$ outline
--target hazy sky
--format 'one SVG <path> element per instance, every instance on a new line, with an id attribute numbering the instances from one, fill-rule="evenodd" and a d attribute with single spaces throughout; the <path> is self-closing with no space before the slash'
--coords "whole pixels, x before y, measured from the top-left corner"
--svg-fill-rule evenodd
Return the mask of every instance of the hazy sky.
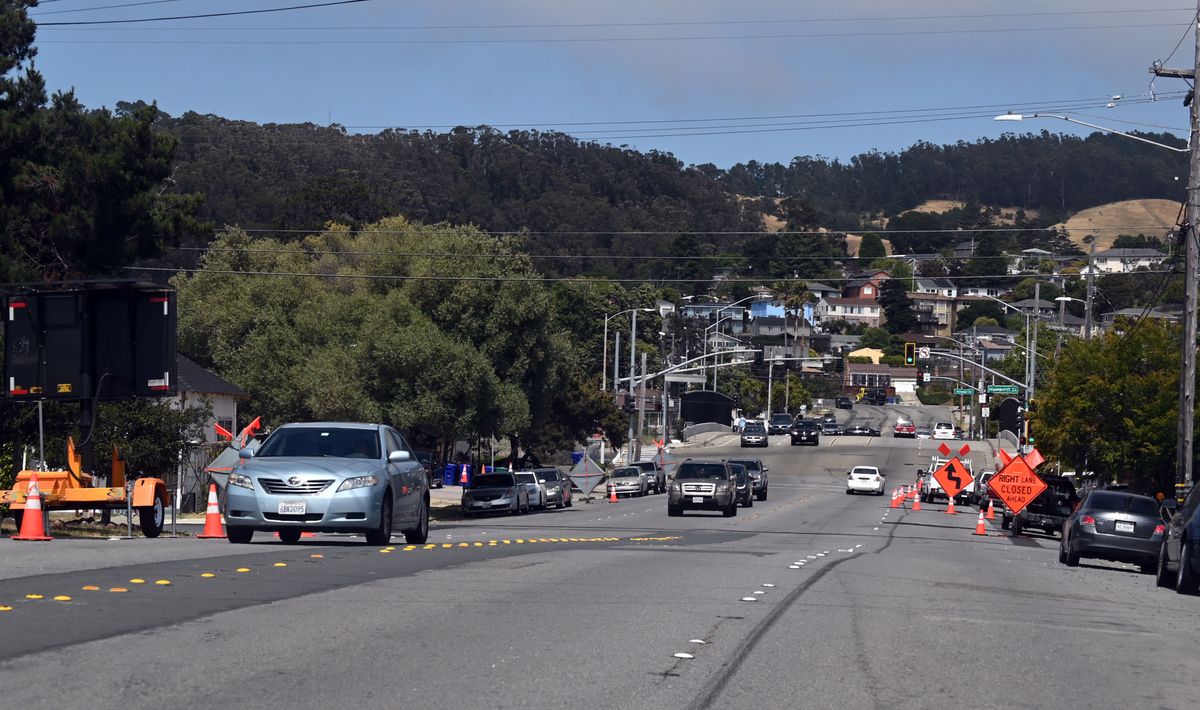
<path id="1" fill-rule="evenodd" d="M 1122 121 L 1185 129 L 1188 116 L 1176 93 L 1186 88 L 1181 80 L 1158 80 L 1153 87 L 1162 100 L 1151 102 L 1150 63 L 1167 57 L 1187 33 L 1168 65 L 1189 67 L 1195 59 L 1190 24 L 1197 9 L 1182 0 L 975 0 L 947 1 L 618 0 L 373 0 L 363 3 L 283 13 L 111 26 L 39 28 L 37 66 L 53 90 L 72 87 L 87 106 L 111 106 L 121 100 L 147 99 L 173 115 L 194 111 L 266 123 L 335 122 L 357 130 L 489 123 L 561 128 L 582 138 L 672 152 L 685 162 L 787 161 L 798 154 L 846 158 L 865 151 L 896 151 L 920 140 L 941 143 L 998 136 L 1004 129 L 1070 131 L 1076 126 L 1055 119 L 1001 125 L 990 118 L 1010 106 L 1019 111 L 1068 109 L 1081 120 L 1123 129 L 1143 128 Z M 278 7 L 320 0 L 162 0 L 84 12 L 82 8 L 128 4 L 135 0 L 51 0 L 33 11 L 40 22 L 137 18 Z M 1125 96 L 1114 109 L 1103 106 L 1116 93 Z"/>

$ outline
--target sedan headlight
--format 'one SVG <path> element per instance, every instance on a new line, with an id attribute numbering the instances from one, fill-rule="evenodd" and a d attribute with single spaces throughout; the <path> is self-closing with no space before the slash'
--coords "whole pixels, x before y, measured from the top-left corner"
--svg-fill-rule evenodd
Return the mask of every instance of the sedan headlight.
<path id="1" fill-rule="evenodd" d="M 228 484 L 234 486 L 240 487 L 253 490 L 253 481 L 250 477 L 243 474 L 235 473 L 230 473 L 228 480 Z"/>
<path id="2" fill-rule="evenodd" d="M 360 488 L 375 486 L 380 482 L 380 477 L 373 476 L 360 476 L 348 478 L 343 481 L 337 490 L 339 492 L 352 490 Z"/>
<path id="3" fill-rule="evenodd" d="M 557 494 L 560 492 L 560 488 L 558 486 L 554 486 L 547 489 L 547 490 L 549 494 Z"/>

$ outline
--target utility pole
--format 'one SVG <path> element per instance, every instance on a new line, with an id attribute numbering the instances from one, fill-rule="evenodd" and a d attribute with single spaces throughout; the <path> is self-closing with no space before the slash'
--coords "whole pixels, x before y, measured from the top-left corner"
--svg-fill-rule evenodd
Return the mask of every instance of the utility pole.
<path id="1" fill-rule="evenodd" d="M 619 390 L 620 368 L 620 352 L 621 336 L 620 331 L 616 331 L 615 335 L 614 356 L 614 373 L 613 380 L 614 402 L 616 402 Z"/>
<path id="2" fill-rule="evenodd" d="M 636 363 L 635 361 L 637 336 L 636 332 L 637 320 L 637 309 L 632 311 L 632 322 L 629 349 L 629 372 L 628 380 L 629 384 L 628 391 L 629 401 L 633 401 L 635 394 Z M 631 412 L 628 431 L 629 456 L 626 460 L 626 466 L 634 460 L 635 417 Z"/>
<path id="3" fill-rule="evenodd" d="M 1187 184 L 1187 204 L 1186 219 L 1181 231 L 1185 247 L 1185 302 L 1181 351 L 1182 363 L 1180 377 L 1175 494 L 1178 501 L 1182 502 L 1193 479 L 1193 442 L 1197 328 L 1197 289 L 1198 243 L 1195 229 L 1200 220 L 1200 105 L 1193 90 L 1187 95 L 1190 110 L 1189 141 L 1189 172 Z M 1196 77 L 1200 75 L 1200 29 L 1194 19 L 1195 43 L 1193 67 L 1188 70 L 1176 70 L 1164 68 L 1157 61 L 1150 69 L 1156 76 L 1188 79 L 1194 87 Z M 1196 5 L 1200 13 L 1200 0 Z"/>
<path id="4" fill-rule="evenodd" d="M 1094 278 L 1095 270 L 1094 257 L 1096 245 L 1096 240 L 1093 236 L 1090 246 L 1088 265 L 1088 272 L 1085 317 L 1085 331 L 1084 336 L 1085 340 L 1090 340 L 1092 336 L 1092 320 L 1094 289 Z"/>
<path id="5" fill-rule="evenodd" d="M 639 392 L 637 407 L 637 419 L 636 458 L 640 460 L 640 449 L 643 436 L 645 413 L 647 374 L 647 353 L 643 352 L 641 356 L 641 372 Z"/>

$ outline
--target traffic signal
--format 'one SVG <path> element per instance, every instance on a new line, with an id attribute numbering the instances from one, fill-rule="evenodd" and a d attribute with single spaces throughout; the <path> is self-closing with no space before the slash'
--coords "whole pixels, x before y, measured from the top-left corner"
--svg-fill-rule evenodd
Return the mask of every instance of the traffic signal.
<path id="1" fill-rule="evenodd" d="M 904 362 L 905 366 L 915 366 L 917 348 L 916 343 L 910 342 L 906 342 L 904 345 Z"/>

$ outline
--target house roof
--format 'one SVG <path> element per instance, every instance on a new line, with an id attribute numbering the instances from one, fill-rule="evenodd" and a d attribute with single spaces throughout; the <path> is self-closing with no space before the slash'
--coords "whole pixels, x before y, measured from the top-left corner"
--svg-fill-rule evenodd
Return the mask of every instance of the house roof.
<path id="1" fill-rule="evenodd" d="M 1044 300 L 1025 299 L 1020 301 L 1010 303 L 1009 305 L 1022 310 L 1035 308 L 1042 309 L 1057 309 L 1057 303 Z"/>
<path id="2" fill-rule="evenodd" d="M 1048 256 L 1052 255 L 1052 252 L 1038 248 L 1029 248 L 1021 250 L 1021 254 L 1029 256 Z"/>
<path id="3" fill-rule="evenodd" d="M 917 285 L 923 288 L 946 289 L 954 289 L 955 285 L 952 280 L 936 277 L 917 278 Z"/>
<path id="4" fill-rule="evenodd" d="M 823 291 L 828 292 L 840 292 L 839 288 L 832 287 L 818 282 L 809 282 L 807 285 L 807 289 L 811 292 Z"/>
<path id="5" fill-rule="evenodd" d="M 876 300 L 868 298 L 853 298 L 832 297 L 824 299 L 829 305 L 841 305 L 880 306 Z"/>
<path id="6" fill-rule="evenodd" d="M 241 398 L 248 398 L 249 394 L 244 390 L 181 355 L 177 355 L 177 375 L 180 392 L 229 395 Z"/>
<path id="7" fill-rule="evenodd" d="M 1100 258 L 1137 258 L 1141 257 L 1160 258 L 1165 258 L 1168 256 L 1157 249 L 1149 248 L 1116 248 L 1094 253 L 1094 256 Z"/>
<path id="8" fill-rule="evenodd" d="M 889 373 L 894 376 L 899 377 L 916 377 L 918 372 L 917 368 L 908 368 L 894 367 L 884 364 L 862 363 L 847 363 L 844 370 L 848 373 Z"/>
<path id="9" fill-rule="evenodd" d="M 967 326 L 958 330 L 957 332 L 969 335 L 983 336 L 996 335 L 1002 335 L 1007 336 L 1012 334 L 1012 331 L 1000 326 L 988 326 Z"/>

